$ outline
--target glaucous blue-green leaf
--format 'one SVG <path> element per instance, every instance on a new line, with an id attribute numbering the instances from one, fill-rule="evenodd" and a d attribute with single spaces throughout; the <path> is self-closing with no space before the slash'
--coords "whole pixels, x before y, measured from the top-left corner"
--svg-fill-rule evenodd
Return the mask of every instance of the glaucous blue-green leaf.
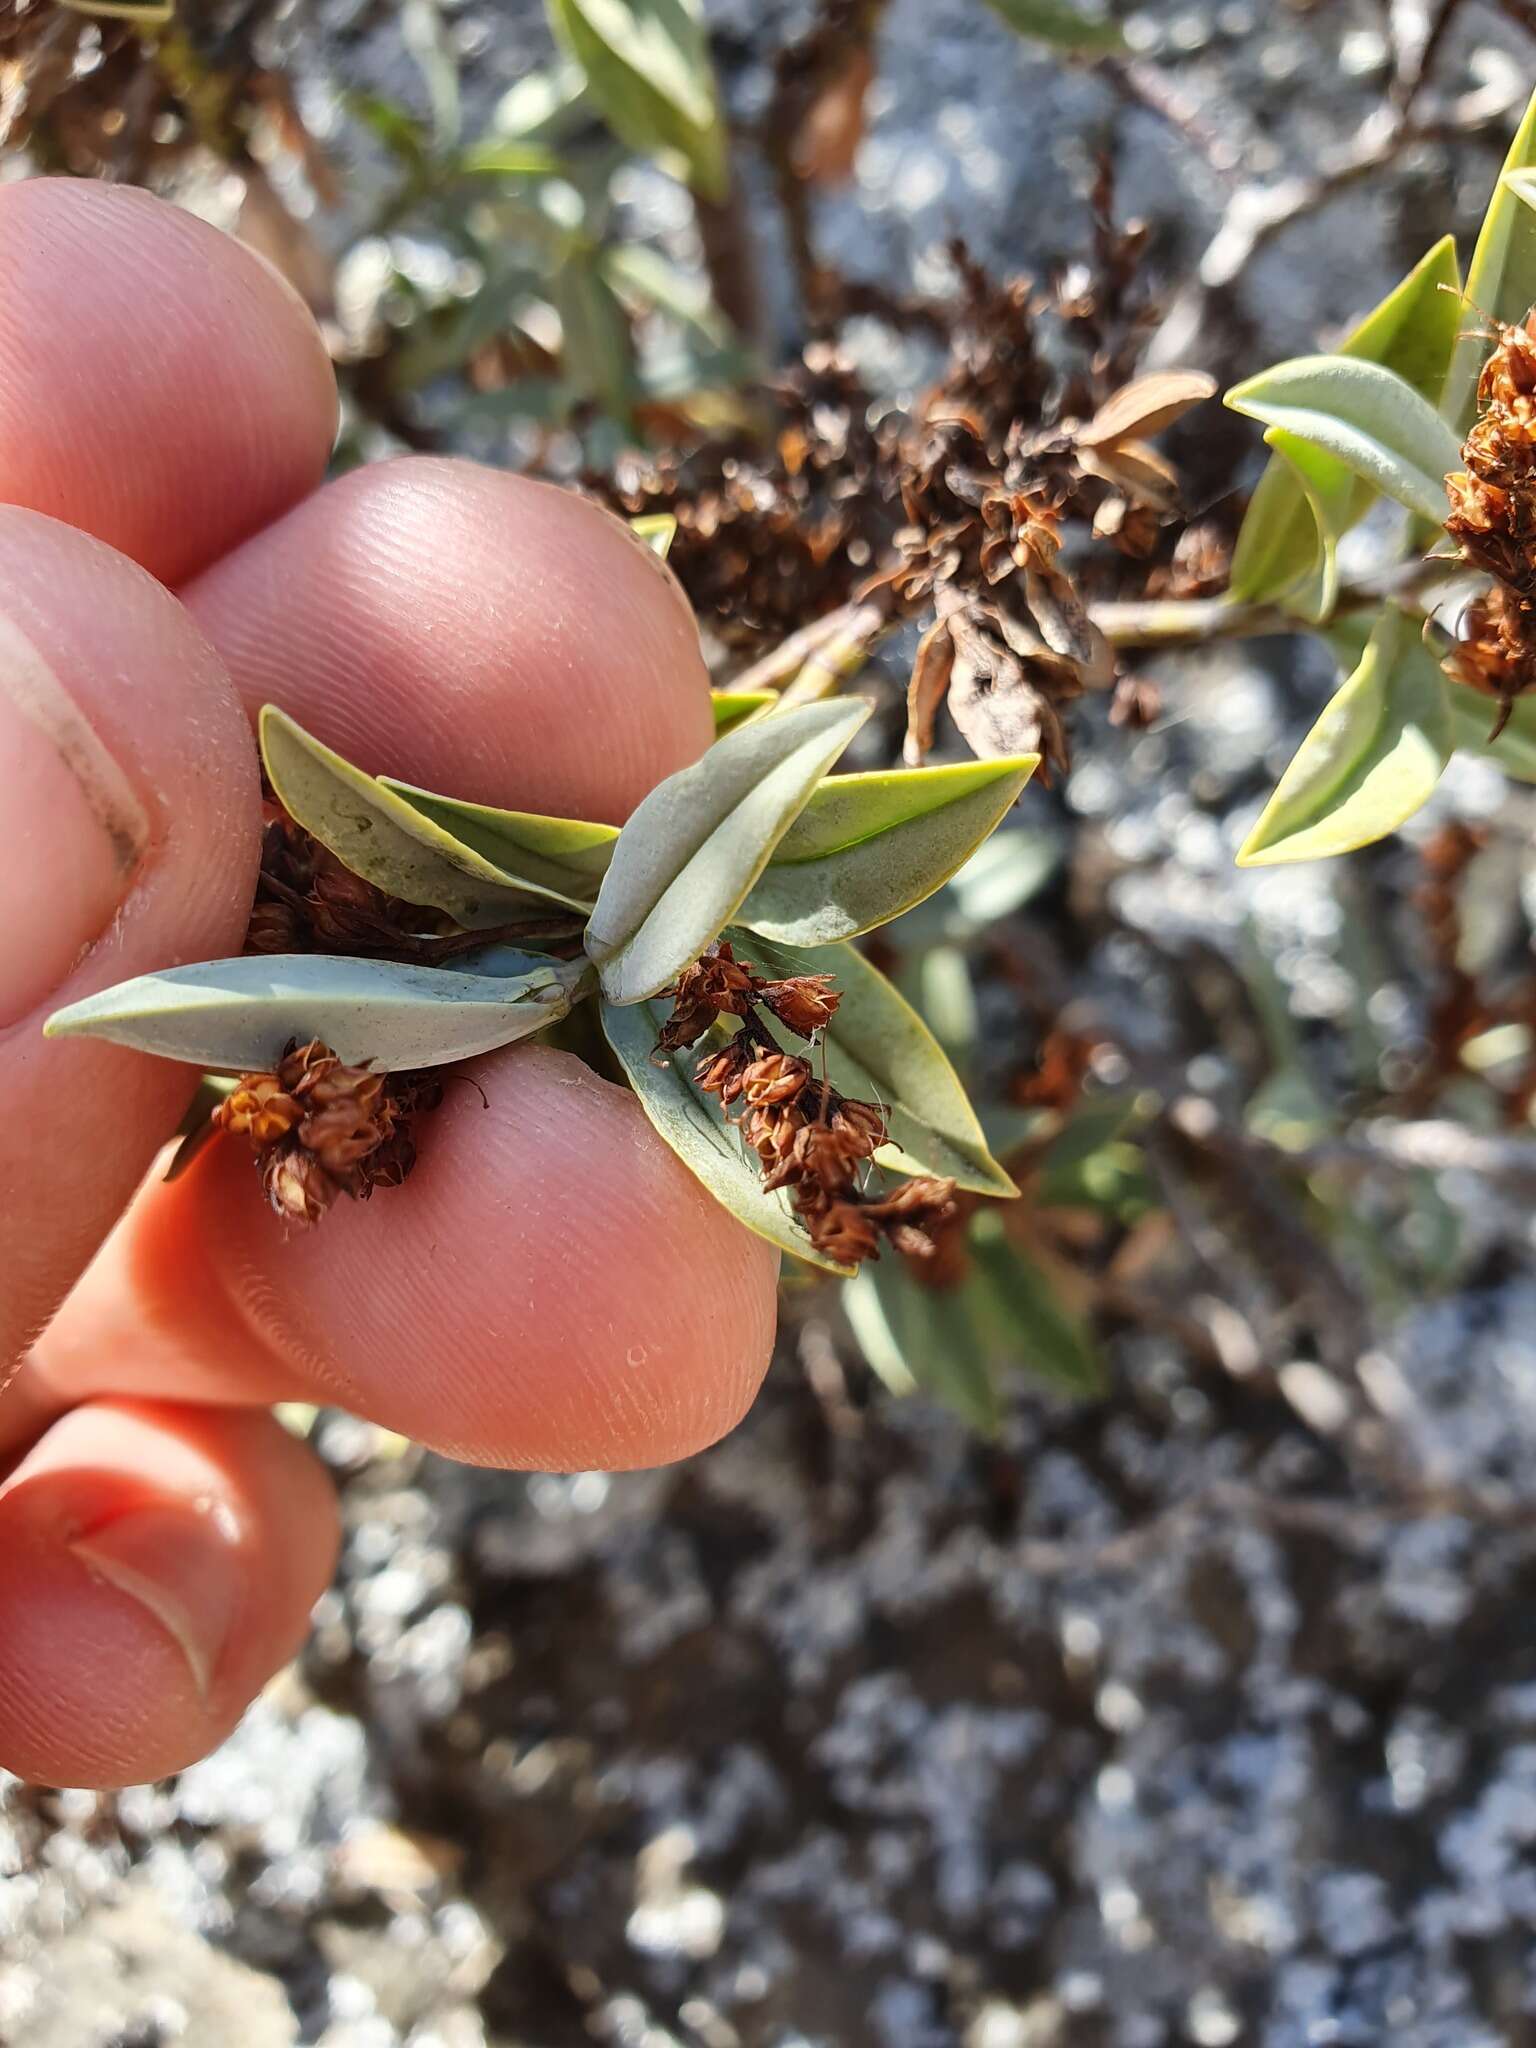
<path id="1" fill-rule="evenodd" d="M 1515 700 L 1503 731 L 1496 740 L 1489 740 L 1499 708 L 1496 699 L 1461 684 L 1446 682 L 1446 699 L 1450 711 L 1453 739 L 1458 750 L 1476 753 L 1495 763 L 1516 780 L 1536 783 L 1536 697 L 1527 696 Z"/>
<path id="2" fill-rule="evenodd" d="M 1224 401 L 1230 408 L 1317 446 L 1375 487 L 1427 519 L 1443 522 L 1448 511 L 1443 477 L 1460 466 L 1460 443 L 1433 406 L 1405 380 L 1381 365 L 1342 356 L 1311 356 L 1284 361 L 1230 389 Z"/>
<path id="3" fill-rule="evenodd" d="M 670 1055 L 658 1051 L 659 1032 L 672 1007 L 667 1002 L 614 1005 L 600 1003 L 604 1031 L 652 1125 L 713 1196 L 750 1229 L 794 1256 L 839 1274 L 853 1270 L 819 1253 L 793 1213 L 786 1193 L 764 1189 L 760 1166 L 717 1099 L 696 1087 L 691 1076 L 698 1060 L 716 1041 L 715 1037 L 694 1048 Z M 718 1043 L 726 1043 L 725 1032 L 717 1031 Z"/>
<path id="4" fill-rule="evenodd" d="M 669 777 L 646 797 L 620 832 L 586 932 L 586 950 L 600 969 L 603 992 L 611 1003 L 635 1002 L 659 993 L 711 944 L 734 915 L 817 784 L 870 713 L 862 700 L 834 700 L 776 713 L 725 736 L 695 764 Z"/>
<path id="5" fill-rule="evenodd" d="M 1458 339 L 1441 400 L 1441 411 L 1459 438 L 1464 436 L 1475 415 L 1477 382 L 1494 340 L 1494 323 L 1520 323 L 1536 300 L 1536 214 L 1522 197 L 1527 188 L 1522 176 L 1536 167 L 1536 97 L 1534 93 L 1512 142 L 1480 230 L 1468 271 L 1464 296 L 1458 309 Z"/>
<path id="6" fill-rule="evenodd" d="M 667 514 L 640 515 L 628 521 L 631 529 L 653 553 L 663 560 L 667 559 L 678 529 L 678 521 L 674 515 Z"/>
<path id="7" fill-rule="evenodd" d="M 1275 428 L 1264 437 L 1275 452 L 1250 502 L 1234 552 L 1228 593 L 1242 602 L 1282 601 L 1313 621 L 1326 617 L 1337 587 L 1336 549 L 1339 536 L 1366 514 L 1376 494 L 1371 486 L 1334 457 Z M 1458 332 L 1460 280 L 1454 241 L 1447 235 L 1341 343 L 1335 354 L 1378 363 L 1396 372 L 1431 404 L 1439 399 Z"/>
<path id="8" fill-rule="evenodd" d="M 1424 646 L 1418 621 L 1387 605 L 1358 666 L 1337 691 L 1299 748 L 1238 856 L 1240 866 L 1265 865 L 1337 855 L 1370 844 L 1398 829 L 1429 798 L 1453 751 L 1452 721 L 1439 664 Z"/>
<path id="9" fill-rule="evenodd" d="M 494 927 L 527 915 L 532 904 L 566 900 L 537 884 L 511 876 L 455 837 L 383 783 L 346 761 L 274 706 L 267 705 L 259 719 L 262 754 L 275 795 L 293 817 L 355 873 L 387 893 L 412 904 L 437 908 L 468 929 Z"/>
<path id="10" fill-rule="evenodd" d="M 173 968 L 135 978 L 58 1011 L 44 1027 L 48 1037 L 91 1036 L 224 1073 L 268 1069 L 290 1041 L 322 1040 L 350 1064 L 371 1063 L 383 1070 L 412 1069 L 451 1063 L 530 1036 L 566 1014 L 582 984 L 585 966 L 527 955 L 525 972 L 497 977 L 339 956 L 248 956 Z"/>
<path id="11" fill-rule="evenodd" d="M 717 739 L 753 719 L 766 715 L 780 700 L 775 691 L 743 691 L 717 690 L 710 692 Z"/>
<path id="12" fill-rule="evenodd" d="M 690 184 L 707 198 L 722 199 L 729 185 L 726 142 L 699 0 L 546 0 L 549 17 L 557 39 L 585 72 L 592 98 L 616 135 L 633 149 L 647 153 L 672 152 L 684 159 Z"/>
<path id="13" fill-rule="evenodd" d="M 796 945 L 827 944 L 868 931 L 923 901 L 953 875 L 1007 814 L 1039 761 L 1037 754 L 927 768 L 836 776 L 822 782 L 783 837 L 736 918 L 752 931 Z"/>
<path id="14" fill-rule="evenodd" d="M 999 1395 L 971 1286 L 932 1288 L 910 1273 L 894 1254 L 884 1253 L 877 1264 L 863 1267 L 842 1292 L 842 1302 L 855 1338 L 870 1367 L 892 1393 L 903 1397 L 920 1391 L 952 1408 L 973 1429 L 985 1437 L 995 1434 L 1002 1416 Z"/>
<path id="15" fill-rule="evenodd" d="M 736 954 L 770 978 L 831 973 L 842 999 L 821 1040 L 829 1080 L 845 1096 L 878 1102 L 886 1118 L 892 1143 L 879 1154 L 880 1161 L 908 1171 L 952 1177 L 960 1186 L 986 1195 L 1008 1197 L 1018 1193 L 1015 1183 L 989 1153 L 982 1129 L 958 1076 L 928 1027 L 888 980 L 850 944 L 810 948 L 788 945 L 733 928 L 730 935 Z"/>
<path id="16" fill-rule="evenodd" d="M 1125 49 L 1123 33 L 1113 21 L 1080 8 L 1069 0 L 986 0 L 993 12 L 1020 34 L 1064 50 L 1097 56 Z"/>
<path id="17" fill-rule="evenodd" d="M 618 837 L 617 826 L 507 810 L 438 795 L 390 777 L 380 777 L 381 786 L 404 802 L 415 812 L 488 863 L 496 872 L 574 909 L 584 910 L 592 904 Z"/>
<path id="18" fill-rule="evenodd" d="M 969 1287 L 975 1316 L 991 1334 L 1001 1356 L 1014 1367 L 1071 1395 L 1082 1396 L 1101 1393 L 1105 1381 L 1100 1357 L 1082 1324 L 1063 1306 L 1044 1270 L 1007 1240 L 1000 1216 L 984 1213 L 974 1218 L 968 1240 L 973 1270 Z"/>

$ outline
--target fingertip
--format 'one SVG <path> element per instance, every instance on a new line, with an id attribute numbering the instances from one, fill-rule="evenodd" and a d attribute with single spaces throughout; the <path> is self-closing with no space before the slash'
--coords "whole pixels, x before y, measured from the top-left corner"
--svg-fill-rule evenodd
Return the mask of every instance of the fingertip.
<path id="1" fill-rule="evenodd" d="M 251 714 L 270 699 L 369 772 L 389 772 L 473 801 L 618 822 L 656 782 L 698 755 L 712 738 L 709 686 L 695 624 L 674 578 L 620 520 L 572 492 L 454 458 L 407 457 L 360 469 L 334 481 L 189 586 L 185 599 L 221 653 Z"/>
<path id="2" fill-rule="evenodd" d="M 313 1398 L 356 1410 L 452 1456 L 521 1469 L 618 1469 L 666 1464 L 715 1442 L 742 1418 L 766 1370 L 773 1337 L 778 1254 L 728 1215 L 652 1132 L 633 1097 L 566 1054 L 526 1047 L 475 1065 L 490 1106 L 462 1087 L 419 1130 L 420 1160 L 410 1182 L 363 1205 L 340 1202 L 314 1231 L 286 1236 L 262 1202 L 248 1154 L 233 1145 L 216 1149 L 187 1180 L 159 1190 L 135 1220 L 141 1266 L 201 1271 L 207 1279 L 187 1308 L 187 1350 L 238 1355 L 258 1342 Z"/>
<path id="3" fill-rule="evenodd" d="M 254 253 L 191 214 L 131 187 L 63 177 L 15 181 L 0 192 L 0 499 L 71 523 L 118 548 L 169 583 L 189 576 L 312 490 L 322 477 L 336 430 L 335 380 L 319 332 L 292 290 Z"/>
<path id="4" fill-rule="evenodd" d="M 102 1787 L 151 1780 L 188 1765 L 224 1739 L 260 1686 L 296 1651 L 334 1565 L 338 1538 L 335 1499 L 318 1462 L 265 1414 L 117 1402 L 83 1406 L 57 1421 L 0 1488 L 0 1762 L 36 1782 Z"/>

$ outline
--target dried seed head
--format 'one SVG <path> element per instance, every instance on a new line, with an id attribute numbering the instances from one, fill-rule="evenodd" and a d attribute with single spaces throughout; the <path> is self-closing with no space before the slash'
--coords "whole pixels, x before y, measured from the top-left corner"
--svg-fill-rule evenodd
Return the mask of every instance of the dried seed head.
<path id="1" fill-rule="evenodd" d="M 303 1109 L 275 1074 L 247 1074 L 211 1115 L 215 1128 L 250 1137 L 254 1145 L 261 1147 L 275 1144 L 287 1136 L 302 1119 Z"/>
<path id="2" fill-rule="evenodd" d="M 722 941 L 693 965 L 685 969 L 670 992 L 674 1002 L 673 1013 L 661 1030 L 660 1043 L 664 1049 L 675 1050 L 696 1043 L 713 1025 L 718 1014 L 747 1015 L 761 984 L 746 965 L 736 962 L 730 943 Z"/>
<path id="3" fill-rule="evenodd" d="M 810 1039 L 830 1021 L 841 999 L 831 974 L 793 976 L 776 982 L 763 982 L 758 991 L 759 999 L 788 1029 L 800 1037 Z"/>
<path id="4" fill-rule="evenodd" d="M 798 1098 L 812 1077 L 810 1065 L 806 1060 L 783 1052 L 772 1052 L 758 1056 L 742 1071 L 740 1092 L 750 1106 L 755 1109 L 791 1102 Z"/>
<path id="5" fill-rule="evenodd" d="M 744 1034 L 738 1033 L 725 1048 L 700 1060 L 695 1072 L 696 1083 L 705 1092 L 719 1095 L 723 1104 L 729 1106 L 739 1099 L 743 1092 L 745 1070 L 752 1064 L 754 1049 Z"/>
<path id="6" fill-rule="evenodd" d="M 272 1074 L 248 1074 L 212 1116 L 215 1127 L 250 1138 L 270 1205 L 284 1219 L 306 1225 L 316 1223 L 341 1193 L 365 1200 L 375 1186 L 399 1186 L 414 1165 L 416 1153 L 408 1122 L 416 1112 L 437 1107 L 443 1090 L 435 1075 L 385 1075 L 369 1067 L 347 1065 L 319 1040 L 289 1049 Z"/>
<path id="7" fill-rule="evenodd" d="M 866 1206 L 854 1200 L 826 1197 L 820 1189 L 803 1187 L 796 1190 L 795 1206 L 815 1247 L 826 1255 L 844 1264 L 856 1264 L 878 1255 L 878 1230 Z"/>
<path id="8" fill-rule="evenodd" d="M 343 1190 L 314 1156 L 292 1139 L 269 1151 L 260 1162 L 264 1190 L 272 1210 L 285 1221 L 307 1227 L 318 1223 Z"/>

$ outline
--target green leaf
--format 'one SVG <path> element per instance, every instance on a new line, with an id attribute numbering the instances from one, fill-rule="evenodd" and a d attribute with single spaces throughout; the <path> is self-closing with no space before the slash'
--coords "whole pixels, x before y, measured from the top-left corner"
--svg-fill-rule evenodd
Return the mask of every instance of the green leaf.
<path id="1" fill-rule="evenodd" d="M 657 1053 L 660 1029 L 670 1011 L 669 1003 L 599 1004 L 604 1032 L 652 1126 L 717 1200 L 745 1225 L 785 1251 L 829 1271 L 845 1274 L 852 1270 L 818 1252 L 796 1219 L 784 1191 L 769 1192 L 763 1188 L 760 1167 L 717 1098 L 698 1089 L 691 1078 L 693 1067 L 714 1041 L 671 1056 Z M 719 1043 L 726 1043 L 725 1032 L 716 1030 Z"/>
<path id="2" fill-rule="evenodd" d="M 638 388 L 633 338 L 630 323 L 593 253 L 579 249 L 569 254 L 554 276 L 551 295 L 560 318 L 562 334 L 562 369 L 565 382 L 578 397 L 595 399 L 605 413 L 628 433 L 633 432 L 633 408 Z"/>
<path id="3" fill-rule="evenodd" d="M 619 834 L 585 937 L 588 953 L 601 970 L 603 993 L 613 1003 L 635 1002 L 658 993 L 717 938 L 761 874 L 778 843 L 820 780 L 870 713 L 862 700 L 835 700 L 778 713 L 726 735 L 696 763 L 666 779 L 645 798 Z"/>
<path id="4" fill-rule="evenodd" d="M 469 146 L 458 155 L 454 164 L 455 173 L 463 176 L 532 178 L 562 175 L 563 165 L 557 154 L 541 144 L 509 138 L 492 138 Z"/>
<path id="5" fill-rule="evenodd" d="M 292 816 L 355 873 L 396 898 L 441 910 L 467 929 L 491 928 L 527 914 L 531 900 L 565 902 L 564 896 L 508 874 L 451 835 L 384 784 L 351 765 L 270 704 L 259 718 L 262 754 L 274 793 Z"/>
<path id="6" fill-rule="evenodd" d="M 74 12 L 91 16 L 126 21 L 141 27 L 158 27 L 169 23 L 174 17 L 174 0 L 60 0 L 60 4 Z"/>
<path id="7" fill-rule="evenodd" d="M 1388 605 L 1358 666 L 1335 694 L 1300 747 L 1239 854 L 1238 865 L 1253 866 L 1332 856 L 1365 846 L 1393 832 L 1429 798 L 1453 751 L 1451 716 L 1439 666 L 1423 644 L 1418 622 Z"/>
<path id="8" fill-rule="evenodd" d="M 1068 51 L 1097 54 L 1122 51 L 1125 47 L 1124 36 L 1115 22 L 1086 15 L 1067 0 L 986 0 L 994 13 L 1020 34 Z"/>
<path id="9" fill-rule="evenodd" d="M 953 1177 L 961 1187 L 987 1195 L 1009 1198 L 1019 1191 L 988 1151 L 980 1123 L 950 1062 L 923 1021 L 885 977 L 851 945 L 796 948 L 734 929 L 730 935 L 738 955 L 772 978 L 831 972 L 842 998 L 822 1040 L 828 1078 L 844 1095 L 880 1104 L 893 1142 L 879 1154 L 880 1161 L 910 1171 Z"/>
<path id="10" fill-rule="evenodd" d="M 1520 323 L 1536 299 L 1536 215 L 1522 199 L 1526 184 L 1520 175 L 1536 167 L 1536 97 L 1534 93 L 1513 139 L 1480 230 L 1467 275 L 1465 293 L 1458 310 L 1458 340 L 1444 387 L 1440 410 L 1461 440 L 1475 417 L 1477 382 L 1493 343 L 1492 323 Z"/>
<path id="11" fill-rule="evenodd" d="M 1336 546 L 1339 536 L 1366 514 L 1377 493 L 1336 458 L 1273 428 L 1264 437 L 1276 453 L 1263 474 L 1246 513 L 1234 553 L 1228 593 L 1242 602 L 1287 601 L 1302 615 L 1316 620 L 1327 616 L 1336 588 Z M 1445 236 L 1335 350 L 1335 354 L 1377 363 L 1396 372 L 1431 404 L 1439 399 L 1460 323 L 1459 274 L 1453 238 Z"/>
<path id="12" fill-rule="evenodd" d="M 737 914 L 737 921 L 755 932 L 796 945 L 828 944 L 871 930 L 926 899 L 955 873 L 1008 813 L 1039 761 L 1036 754 L 926 768 L 837 776 L 822 783 L 780 841 L 769 864 Z"/>
<path id="13" fill-rule="evenodd" d="M 371 1063 L 384 1070 L 413 1069 L 457 1061 L 531 1035 L 565 1015 L 582 984 L 583 967 L 527 954 L 523 973 L 494 977 L 338 956 L 246 956 L 168 969 L 119 984 L 56 1013 L 44 1027 L 47 1037 L 92 1036 L 221 1072 L 270 1069 L 290 1042 L 320 1038 L 350 1064 Z"/>
<path id="14" fill-rule="evenodd" d="M 769 712 L 780 700 L 775 691 L 745 691 L 715 690 L 710 693 L 717 738 Z"/>
<path id="15" fill-rule="evenodd" d="M 894 1255 L 886 1255 L 876 1264 L 862 1268 L 843 1290 L 842 1300 L 852 1331 L 869 1365 L 891 1392 L 904 1397 L 920 1390 L 951 1407 L 971 1427 L 987 1437 L 996 1433 L 1002 1409 L 970 1288 L 933 1288 L 912 1277 Z"/>
<path id="16" fill-rule="evenodd" d="M 981 1316 L 989 1319 L 997 1341 L 1009 1363 L 1067 1393 L 1078 1396 L 1098 1395 L 1104 1387 L 1102 1360 L 1081 1324 L 1063 1308 L 1043 1270 L 1007 1241 L 1000 1217 L 980 1214 L 973 1222 L 968 1243 L 974 1266 L 973 1282 Z"/>
<path id="17" fill-rule="evenodd" d="M 579 910 L 588 909 L 595 897 L 620 832 L 608 824 L 545 816 L 475 804 L 429 792 L 390 777 L 380 777 L 379 785 L 510 881 Z"/>
<path id="18" fill-rule="evenodd" d="M 1447 682 L 1446 691 L 1454 742 L 1458 750 L 1471 752 L 1492 761 L 1517 781 L 1536 782 L 1536 697 L 1521 697 L 1514 702 L 1506 726 L 1496 741 L 1489 741 L 1498 707 L 1494 699 L 1465 685 Z"/>
<path id="19" fill-rule="evenodd" d="M 722 200 L 728 188 L 726 140 L 699 0 L 546 0 L 555 36 L 586 73 L 591 95 L 614 133 L 628 146 L 642 152 L 676 152 L 686 163 L 689 183 L 707 198 Z"/>
<path id="20" fill-rule="evenodd" d="M 677 532 L 678 522 L 675 516 L 670 514 L 641 515 L 628 521 L 631 529 L 651 551 L 666 561 Z"/>
<path id="21" fill-rule="evenodd" d="M 1311 356 L 1285 361 L 1232 388 L 1224 399 L 1232 409 L 1293 434 L 1332 455 L 1354 473 L 1424 517 L 1442 524 L 1448 511 L 1443 477 L 1460 466 L 1460 443 L 1430 403 L 1405 380 L 1381 365 L 1342 356 Z"/>

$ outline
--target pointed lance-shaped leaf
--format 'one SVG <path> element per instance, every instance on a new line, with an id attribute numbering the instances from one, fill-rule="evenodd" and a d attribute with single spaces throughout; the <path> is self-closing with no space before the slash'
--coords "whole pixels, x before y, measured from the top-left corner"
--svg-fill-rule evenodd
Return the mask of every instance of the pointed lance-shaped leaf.
<path id="1" fill-rule="evenodd" d="M 435 794 L 391 777 L 380 777 L 382 787 L 500 873 L 522 886 L 583 912 L 595 898 L 618 836 L 617 826 L 502 809 Z"/>
<path id="2" fill-rule="evenodd" d="M 1073 438 L 1078 447 L 1107 447 L 1127 438 L 1141 440 L 1161 432 L 1194 406 L 1212 397 L 1217 389 L 1217 381 L 1206 372 L 1186 370 L 1154 371 L 1135 378 L 1115 392 Z"/>
<path id="3" fill-rule="evenodd" d="M 843 1306 L 855 1338 L 869 1366 L 892 1393 L 903 1397 L 920 1391 L 952 1408 L 968 1426 L 983 1436 L 994 1436 L 1001 1420 L 1001 1400 L 973 1287 L 932 1287 L 910 1274 L 900 1260 L 888 1255 L 874 1265 L 861 1269 L 842 1292 Z"/>
<path id="4" fill-rule="evenodd" d="M 881 1162 L 908 1171 L 951 1177 L 964 1189 L 996 1197 L 1011 1197 L 1019 1192 L 1011 1178 L 990 1154 L 979 1122 L 956 1072 L 926 1024 L 885 977 L 851 945 L 792 947 L 734 928 L 729 935 L 738 957 L 772 978 L 831 973 L 842 998 L 821 1040 L 831 1084 L 845 1095 L 881 1105 L 892 1141 L 878 1156 Z"/>
<path id="5" fill-rule="evenodd" d="M 403 902 L 439 909 L 468 929 L 493 927 L 527 914 L 531 903 L 566 902 L 551 891 L 513 877 L 443 829 L 392 790 L 321 743 L 275 706 L 267 705 L 259 718 L 262 755 L 274 793 L 290 814 L 354 873 Z"/>
<path id="6" fill-rule="evenodd" d="M 832 700 L 776 713 L 720 739 L 698 762 L 668 778 L 647 796 L 622 829 L 587 928 L 586 950 L 600 969 L 603 993 L 611 1003 L 635 1002 L 659 993 L 714 942 L 747 895 L 813 790 L 870 712 L 862 700 Z"/>
<path id="7" fill-rule="evenodd" d="M 1536 300 L 1536 214 L 1524 198 L 1528 188 L 1522 175 L 1536 168 L 1536 96 L 1534 92 L 1512 141 L 1475 244 L 1458 313 L 1458 338 L 1441 399 L 1441 411 L 1459 438 L 1464 437 L 1475 416 L 1478 377 L 1496 338 L 1497 325 L 1521 323 Z"/>
<path id="8" fill-rule="evenodd" d="M 591 96 L 614 133 L 631 148 L 644 153 L 674 152 L 685 162 L 689 183 L 707 198 L 722 200 L 729 184 L 725 133 L 699 0 L 546 0 L 551 25 L 558 41 L 585 72 Z"/>
<path id="9" fill-rule="evenodd" d="M 748 691 L 716 690 L 711 692 L 711 701 L 717 739 L 749 721 L 765 715 L 780 701 L 776 691 Z"/>
<path id="10" fill-rule="evenodd" d="M 581 987 L 585 966 L 526 955 L 526 972 L 495 977 L 340 956 L 250 956 L 173 968 L 122 983 L 57 1012 L 44 1027 L 48 1037 L 92 1036 L 215 1071 L 238 1072 L 272 1068 L 290 1042 L 319 1038 L 350 1064 L 370 1063 L 383 1070 L 416 1069 L 460 1060 L 528 1037 L 566 1014 Z"/>
<path id="11" fill-rule="evenodd" d="M 818 1251 L 794 1216 L 785 1192 L 765 1190 L 759 1165 L 716 1097 L 698 1089 L 691 1076 L 698 1060 L 716 1041 L 668 1056 L 657 1052 L 660 1030 L 671 1008 L 666 1002 L 617 1005 L 599 1004 L 604 1031 L 653 1127 L 716 1199 L 751 1230 L 795 1256 L 839 1274 L 852 1271 Z"/>
<path id="12" fill-rule="evenodd" d="M 1311 356 L 1284 361 L 1232 388 L 1224 400 L 1232 409 L 1293 434 L 1331 454 L 1354 473 L 1425 518 L 1442 524 L 1449 511 L 1443 478 L 1461 465 L 1460 443 L 1431 404 L 1401 377 L 1379 365 L 1342 356 Z"/>
<path id="13" fill-rule="evenodd" d="M 1267 865 L 1335 855 L 1358 849 L 1395 831 L 1427 801 L 1452 754 L 1454 741 L 1445 683 L 1437 662 L 1423 643 L 1419 623 L 1393 606 L 1386 606 L 1357 668 L 1337 691 L 1301 745 L 1237 857 L 1241 866 Z"/>
<path id="14" fill-rule="evenodd" d="M 1113 21 L 1083 10 L 1071 0 L 986 0 L 994 13 L 1020 34 L 1065 51 L 1087 55 L 1100 55 L 1122 51 L 1125 46 L 1123 33 Z"/>
<path id="15" fill-rule="evenodd" d="M 1103 1363 L 1084 1326 L 1064 1307 L 1043 1268 L 1007 1240 L 999 1213 L 981 1213 L 973 1219 L 968 1244 L 973 1264 L 970 1287 L 978 1320 L 991 1335 L 999 1357 L 1015 1368 L 1075 1397 L 1094 1396 L 1104 1391 Z"/>
<path id="16" fill-rule="evenodd" d="M 1236 542 L 1228 593 L 1240 602 L 1280 601 L 1314 622 L 1326 617 L 1337 590 L 1335 555 L 1338 538 L 1365 515 L 1378 494 L 1338 459 L 1272 428 L 1264 439 L 1276 451 L 1251 500 Z M 1460 276 L 1453 237 L 1445 236 L 1355 328 L 1333 353 L 1374 362 L 1394 371 L 1433 405 L 1441 396 L 1460 321 Z"/>
<path id="17" fill-rule="evenodd" d="M 783 838 L 735 919 L 756 933 L 797 945 L 827 944 L 866 932 L 922 902 L 952 876 L 1004 818 L 1038 764 L 1037 754 L 937 767 L 831 777 L 822 782 Z"/>

